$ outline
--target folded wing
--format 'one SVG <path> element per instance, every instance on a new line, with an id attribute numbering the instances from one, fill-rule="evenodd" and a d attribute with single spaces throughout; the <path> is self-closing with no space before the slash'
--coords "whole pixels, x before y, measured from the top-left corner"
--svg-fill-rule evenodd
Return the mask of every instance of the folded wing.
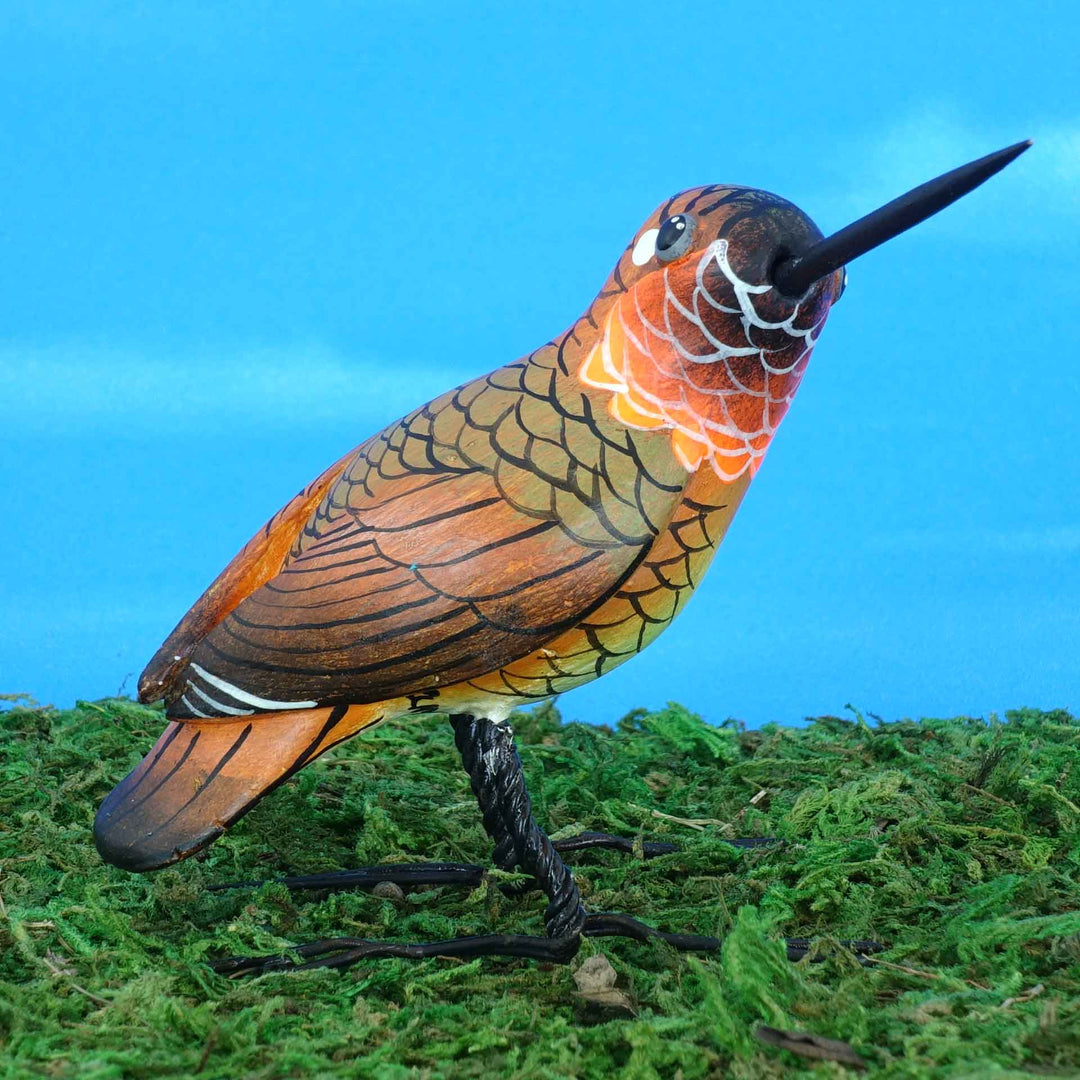
<path id="1" fill-rule="evenodd" d="M 279 566 L 202 631 L 172 644 L 183 659 L 165 691 L 171 718 L 214 719 L 343 702 L 358 704 L 411 695 L 419 701 L 435 697 L 442 686 L 491 671 L 528 653 L 582 618 L 616 591 L 645 555 L 677 504 L 687 476 L 655 433 L 631 431 L 592 411 L 590 399 L 557 370 L 552 348 L 443 396 L 381 433 L 349 458 L 311 511 Z"/>

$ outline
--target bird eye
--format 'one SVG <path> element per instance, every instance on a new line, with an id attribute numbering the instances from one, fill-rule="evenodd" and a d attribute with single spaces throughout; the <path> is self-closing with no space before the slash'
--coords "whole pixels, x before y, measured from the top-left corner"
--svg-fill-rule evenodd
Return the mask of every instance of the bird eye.
<path id="1" fill-rule="evenodd" d="M 678 214 L 664 220 L 660 225 L 655 244 L 656 258 L 662 262 L 669 262 L 684 254 L 691 245 L 696 224 L 692 215 Z"/>

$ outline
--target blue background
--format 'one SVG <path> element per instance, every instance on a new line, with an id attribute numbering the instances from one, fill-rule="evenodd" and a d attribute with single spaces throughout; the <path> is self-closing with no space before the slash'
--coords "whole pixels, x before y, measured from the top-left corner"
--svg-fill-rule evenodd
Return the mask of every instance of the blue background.
<path id="1" fill-rule="evenodd" d="M 853 704 L 886 717 L 988 712 L 1022 704 L 1079 706 L 1075 659 L 1080 651 L 1080 392 L 1075 339 L 1080 278 L 1080 84 L 1075 3 L 1032 3 L 1009 13 L 981 3 L 540 5 L 395 3 L 63 4 L 6 4 L 0 56 L 0 501 L 8 534 L 0 567 L 0 687 L 63 705 L 133 687 L 139 669 L 196 596 L 271 512 L 350 446 L 445 388 L 511 360 L 561 331 L 587 305 L 641 220 L 667 195 L 694 184 L 729 181 L 771 189 L 799 203 L 827 233 L 943 170 L 1030 135 L 1036 148 L 961 204 L 852 265 L 848 291 L 830 319 L 800 394 L 707 580 L 676 625 L 636 661 L 560 702 L 567 716 L 610 721 L 632 707 L 680 699 L 713 720 L 786 721 Z"/>

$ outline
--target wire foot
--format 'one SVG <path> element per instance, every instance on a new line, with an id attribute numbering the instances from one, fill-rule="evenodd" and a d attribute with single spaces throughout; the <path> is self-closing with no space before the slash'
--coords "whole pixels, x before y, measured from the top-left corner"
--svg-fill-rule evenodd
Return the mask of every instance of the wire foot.
<path id="1" fill-rule="evenodd" d="M 299 876 L 221 883 L 208 885 L 208 891 L 222 891 L 239 888 L 256 888 L 271 881 L 291 889 L 322 889 L 373 888 L 379 884 L 389 882 L 398 885 L 402 890 L 440 885 L 453 885 L 474 888 L 482 883 L 485 871 L 483 867 L 473 864 L 432 862 L 415 864 L 387 864 Z"/>
<path id="2" fill-rule="evenodd" d="M 483 817 L 484 827 L 495 842 L 494 861 L 504 871 L 519 868 L 532 877 L 549 899 L 545 916 L 546 936 L 493 934 L 475 935 L 427 943 L 403 943 L 350 938 L 327 939 L 296 947 L 297 959 L 281 956 L 224 958 L 211 965 L 218 973 L 231 976 L 312 969 L 318 967 L 342 968 L 366 959 L 499 956 L 565 964 L 577 954 L 582 936 L 618 936 L 640 941 L 657 938 L 682 951 L 710 952 L 722 948 L 721 939 L 701 935 L 666 933 L 621 913 L 586 913 L 573 877 L 560 854 L 600 847 L 633 852 L 634 841 L 593 831 L 554 844 L 535 821 L 511 727 L 468 715 L 451 716 L 457 745 Z M 474 887 L 482 882 L 484 869 L 471 864 L 427 863 L 408 866 L 390 865 L 280 879 L 289 888 L 371 887 L 390 880 L 401 887 L 452 884 Z M 812 947 L 808 939 L 788 941 L 788 956 L 794 960 L 802 959 Z M 642 846 L 647 857 L 677 851 L 676 844 L 650 843 Z M 844 943 L 858 953 L 878 951 L 883 947 L 871 942 Z M 773 842 L 771 837 L 736 842 L 739 846 L 756 847 Z M 218 889 L 258 883 L 245 882 L 214 887 Z"/>

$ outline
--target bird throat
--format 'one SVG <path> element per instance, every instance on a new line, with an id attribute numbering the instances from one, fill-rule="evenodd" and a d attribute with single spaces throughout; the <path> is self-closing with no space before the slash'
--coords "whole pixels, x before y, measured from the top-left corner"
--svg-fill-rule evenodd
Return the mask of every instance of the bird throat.
<path id="1" fill-rule="evenodd" d="M 612 393 L 607 406 L 613 418 L 627 426 L 643 430 L 670 429 L 673 452 L 688 472 L 695 472 L 705 461 L 725 484 L 757 471 L 799 385 L 828 312 L 828 300 L 819 293 L 809 303 L 786 299 L 769 285 L 742 281 L 730 264 L 728 240 L 718 239 L 704 249 L 647 275 L 614 300 L 601 323 L 600 334 L 578 372 L 586 385 Z"/>

